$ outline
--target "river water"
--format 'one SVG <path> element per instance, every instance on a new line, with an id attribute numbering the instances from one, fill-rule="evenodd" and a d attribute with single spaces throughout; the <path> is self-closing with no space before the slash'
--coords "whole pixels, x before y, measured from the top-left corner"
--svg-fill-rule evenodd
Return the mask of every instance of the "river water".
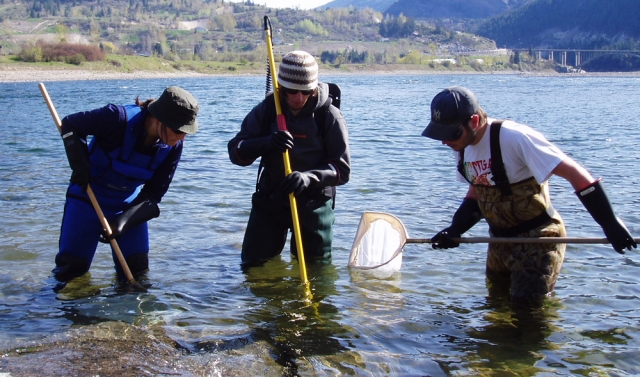
<path id="1" fill-rule="evenodd" d="M 108 369 L 109 359 L 129 375 L 224 376 L 341 375 L 374 376 L 457 376 L 640 375 L 640 256 L 636 249 L 621 256 L 607 245 L 570 244 L 556 291 L 541 310 L 516 313 L 503 298 L 489 296 L 484 275 L 486 244 L 464 244 L 459 248 L 439 252 L 424 244 L 406 245 L 401 271 L 388 277 L 348 269 L 347 262 L 361 214 L 366 211 L 389 212 L 402 220 L 411 237 L 428 238 L 446 226 L 467 188 L 456 181 L 453 157 L 448 147 L 419 135 L 428 122 L 430 99 L 445 86 L 464 85 L 473 90 L 490 116 L 517 120 L 535 127 L 597 177 L 602 177 L 614 207 L 636 238 L 640 235 L 638 123 L 640 77 L 535 77 L 516 75 L 366 75 L 321 77 L 342 87 L 342 110 L 349 126 L 352 160 L 352 180 L 338 189 L 333 257 L 331 265 L 307 267 L 313 299 L 307 299 L 300 283 L 298 265 L 284 251 L 282 257 L 244 273 L 239 269 L 240 251 L 258 166 L 243 168 L 230 164 L 225 143 L 235 135 L 245 114 L 264 97 L 264 77 L 213 77 L 209 78 L 49 82 L 45 83 L 60 116 L 105 105 L 158 96 L 167 85 L 180 85 L 200 100 L 200 132 L 187 138 L 183 159 L 161 207 L 161 217 L 150 222 L 150 268 L 144 283 L 152 284 L 147 293 L 120 293 L 115 286 L 113 264 L 108 246 L 100 244 L 90 272 L 56 293 L 52 276 L 69 169 L 59 135 L 36 83 L 0 83 L 0 130 L 2 137 L 0 280 L 0 375 L 119 375 Z M 565 180 L 551 178 L 552 201 L 565 220 L 569 237 L 604 237 L 601 230 L 584 209 Z M 464 236 L 487 236 L 487 226 L 482 222 Z"/>

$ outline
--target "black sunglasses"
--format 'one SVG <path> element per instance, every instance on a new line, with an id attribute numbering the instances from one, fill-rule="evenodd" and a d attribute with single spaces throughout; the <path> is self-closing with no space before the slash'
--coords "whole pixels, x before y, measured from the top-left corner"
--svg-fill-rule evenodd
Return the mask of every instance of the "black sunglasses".
<path id="1" fill-rule="evenodd" d="M 294 89 L 284 88 L 285 92 L 291 95 L 295 95 L 299 93 L 299 92 L 306 96 L 310 95 L 314 93 L 315 89 L 309 90 L 298 90 Z"/>
<path id="2" fill-rule="evenodd" d="M 456 141 L 460 139 L 462 137 L 464 130 L 464 124 L 462 124 L 456 133 L 450 138 L 448 140 L 452 141 Z"/>

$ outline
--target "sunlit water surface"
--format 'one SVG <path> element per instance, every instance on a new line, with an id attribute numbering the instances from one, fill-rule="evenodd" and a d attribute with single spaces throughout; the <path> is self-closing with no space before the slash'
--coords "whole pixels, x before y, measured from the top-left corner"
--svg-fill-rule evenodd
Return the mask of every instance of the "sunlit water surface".
<path id="1" fill-rule="evenodd" d="M 224 375 L 225 359 L 244 366 L 233 372 L 240 375 L 430 375 L 634 375 L 640 373 L 640 256 L 636 250 L 620 255 L 605 245 L 570 245 L 555 294 L 538 313 L 515 313 L 503 298 L 489 298 L 484 275 L 485 244 L 469 244 L 447 251 L 436 251 L 426 244 L 406 245 L 401 272 L 387 278 L 351 270 L 346 265 L 362 211 L 388 212 L 402 219 L 411 237 L 427 238 L 447 226 L 466 189 L 455 180 L 451 150 L 419 135 L 428 122 L 430 100 L 440 89 L 457 84 L 471 87 L 490 116 L 518 120 L 539 130 L 603 181 L 617 212 L 635 236 L 640 236 L 638 121 L 640 79 L 636 77 L 531 77 L 512 75 L 324 76 L 343 87 L 342 111 L 349 125 L 352 161 L 352 180 L 338 190 L 332 265 L 307 267 L 313 299 L 306 300 L 296 261 L 291 261 L 287 248 L 280 258 L 244 274 L 239 268 L 240 250 L 258 167 L 241 168 L 228 162 L 226 143 L 236 133 L 245 114 L 264 97 L 264 77 L 225 77 L 121 81 L 53 82 L 45 84 L 60 115 L 159 95 L 167 85 L 181 85 L 200 99 L 200 132 L 187 138 L 184 155 L 171 187 L 161 204 L 162 215 L 150 223 L 151 244 L 150 269 L 145 282 L 153 284 L 147 293 L 120 294 L 115 290 L 113 263 L 107 245 L 100 245 L 90 272 L 56 294 L 51 276 L 69 171 L 61 140 L 36 83 L 0 83 L 0 131 L 2 135 L 0 281 L 0 348 L 8 356 L 15 348 L 43 344 L 100 322 L 119 321 L 135 326 L 159 325 L 188 358 L 209 358 L 218 362 L 200 364 L 198 375 Z M 563 179 L 551 178 L 552 203 L 563 216 L 570 237 L 603 237 L 602 233 Z M 480 223 L 467 235 L 487 236 L 486 224 Z"/>

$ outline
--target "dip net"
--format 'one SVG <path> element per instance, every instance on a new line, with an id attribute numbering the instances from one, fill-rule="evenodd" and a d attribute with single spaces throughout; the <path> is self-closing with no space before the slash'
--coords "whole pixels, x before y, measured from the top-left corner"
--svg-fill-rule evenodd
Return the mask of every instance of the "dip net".
<path id="1" fill-rule="evenodd" d="M 403 247 L 408 237 L 407 231 L 401 221 L 396 217 L 387 213 L 371 212 L 364 212 L 361 218 L 351 251 L 348 266 L 353 268 L 369 270 L 374 269 L 382 269 L 392 271 L 396 271 L 400 270 L 402 263 L 402 255 Z"/>

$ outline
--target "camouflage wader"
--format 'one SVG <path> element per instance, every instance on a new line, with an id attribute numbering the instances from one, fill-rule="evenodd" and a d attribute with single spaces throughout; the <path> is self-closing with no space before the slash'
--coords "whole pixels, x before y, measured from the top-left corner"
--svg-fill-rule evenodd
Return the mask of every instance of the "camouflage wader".
<path id="1" fill-rule="evenodd" d="M 493 283 L 499 284 L 510 282 L 510 295 L 512 300 L 517 302 L 538 301 L 553 290 L 559 275 L 565 254 L 566 244 L 493 244 L 489 243 L 486 265 L 487 278 Z M 478 204 L 490 227 L 492 236 L 501 236 L 502 231 L 519 225 L 538 216 L 542 216 L 546 212 L 551 212 L 550 219 L 543 224 L 532 229 L 508 235 L 512 237 L 565 237 L 566 232 L 562 218 L 554 211 L 547 211 L 551 208 L 547 183 L 540 185 L 533 178 L 511 185 L 512 196 L 504 196 L 498 187 L 474 186 L 479 197 Z"/>

